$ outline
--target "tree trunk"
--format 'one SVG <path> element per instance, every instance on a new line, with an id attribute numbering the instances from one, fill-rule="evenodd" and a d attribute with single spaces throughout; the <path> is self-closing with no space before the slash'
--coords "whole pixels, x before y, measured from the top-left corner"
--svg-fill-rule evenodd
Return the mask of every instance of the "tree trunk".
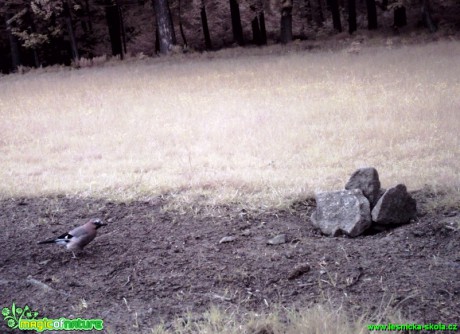
<path id="1" fill-rule="evenodd" d="M 92 19 L 89 5 L 89 1 L 87 0 L 85 0 L 85 7 L 88 21 L 88 25 L 90 33 L 92 33 L 93 32 Z"/>
<path id="2" fill-rule="evenodd" d="M 376 5 L 375 0 L 366 0 L 367 11 L 368 17 L 368 29 L 371 30 L 377 29 L 378 25 L 377 24 L 377 18 Z"/>
<path id="3" fill-rule="evenodd" d="M 333 25 L 334 29 L 340 32 L 342 32 L 341 20 L 340 15 L 338 0 L 330 0 L 330 6 L 333 18 Z"/>
<path id="4" fill-rule="evenodd" d="M 352 34 L 357 29 L 356 12 L 356 0 L 348 0 L 348 13 L 349 33 Z"/>
<path id="5" fill-rule="evenodd" d="M 158 25 L 156 25 L 155 28 L 155 53 L 158 54 L 160 53 L 160 43 L 159 32 Z"/>
<path id="6" fill-rule="evenodd" d="M 32 33 L 36 33 L 36 27 L 32 16 L 30 7 L 29 7 L 24 17 L 25 23 L 29 26 Z M 32 53 L 34 65 L 38 69 L 41 65 L 40 59 L 36 45 L 32 48 Z"/>
<path id="7" fill-rule="evenodd" d="M 292 4 L 292 0 L 281 0 L 281 18 L 280 41 L 283 45 L 292 41 L 292 9 L 293 5 Z"/>
<path id="8" fill-rule="evenodd" d="M 115 56 L 120 55 L 121 59 L 123 56 L 122 44 L 121 33 L 121 28 L 120 19 L 118 5 L 113 3 L 109 0 L 106 2 L 105 13 L 109 31 L 110 41 L 111 41 L 112 55 Z"/>
<path id="9" fill-rule="evenodd" d="M 32 51 L 34 63 L 34 66 L 37 68 L 41 67 L 42 64 L 41 64 L 39 56 L 36 48 L 33 48 Z"/>
<path id="10" fill-rule="evenodd" d="M 399 6 L 401 7 L 396 7 L 394 10 L 394 26 L 397 27 L 401 27 L 407 25 L 406 9 L 405 6 Z"/>
<path id="11" fill-rule="evenodd" d="M 237 0 L 230 0 L 230 4 L 231 16 L 232 26 L 234 41 L 240 45 L 240 46 L 244 45 L 244 40 L 241 22 L 239 6 Z"/>
<path id="12" fill-rule="evenodd" d="M 266 45 L 267 43 L 267 38 L 265 20 L 264 11 L 262 10 L 259 14 L 259 22 L 261 37 L 261 43 L 262 45 Z"/>
<path id="13" fill-rule="evenodd" d="M 432 33 L 436 32 L 437 28 L 432 18 L 431 11 L 431 6 L 429 0 L 422 0 L 422 19 L 424 23 L 429 29 L 431 33 Z"/>
<path id="14" fill-rule="evenodd" d="M 126 40 L 126 31 L 124 21 L 123 14 L 121 6 L 118 6 L 120 23 L 121 33 L 124 55 L 125 54 L 127 53 Z M 123 54 L 122 55 L 123 57 Z"/>
<path id="15" fill-rule="evenodd" d="M 202 23 L 203 31 L 205 42 L 205 46 L 206 50 L 211 50 L 212 48 L 212 44 L 209 31 L 207 16 L 204 2 L 203 1 L 200 14 Z"/>
<path id="16" fill-rule="evenodd" d="M 321 0 L 317 0 L 317 5 L 315 10 L 314 11 L 315 20 L 318 27 L 322 27 L 324 22 L 324 17 Z"/>
<path id="17" fill-rule="evenodd" d="M 312 21 L 316 26 L 317 27 L 322 27 L 324 22 L 324 18 L 323 9 L 321 4 L 321 0 L 310 0 L 311 9 Z"/>
<path id="18" fill-rule="evenodd" d="M 73 61 L 77 62 L 79 58 L 78 48 L 77 47 L 76 40 L 72 23 L 69 0 L 66 1 L 68 2 L 64 2 L 64 7 L 63 5 L 64 10 L 63 13 L 65 20 L 68 32 L 70 43 L 71 52 Z"/>
<path id="19" fill-rule="evenodd" d="M 306 11 L 305 16 L 307 20 L 308 24 L 309 23 L 310 25 L 313 20 L 313 11 L 312 0 L 305 0 L 305 5 Z"/>
<path id="20" fill-rule="evenodd" d="M 261 45 L 261 35 L 259 23 L 258 16 L 255 16 L 251 22 L 253 37 L 253 43 L 257 45 Z"/>
<path id="21" fill-rule="evenodd" d="M 252 42 L 253 44 L 260 45 L 262 44 L 262 40 L 261 33 L 259 18 L 258 16 L 259 6 L 251 5 L 250 8 L 253 18 L 251 22 L 252 34 L 253 35 Z"/>
<path id="22" fill-rule="evenodd" d="M 12 67 L 13 71 L 16 71 L 19 65 L 20 66 L 21 65 L 18 40 L 16 36 L 13 35 L 11 31 L 12 29 L 11 25 L 8 17 L 5 21 L 6 24 L 8 37 L 10 46 L 11 54 Z"/>
<path id="23" fill-rule="evenodd" d="M 152 0 L 154 5 L 155 12 L 158 30 L 159 48 L 161 54 L 168 54 L 175 43 L 176 45 L 176 39 L 169 6 L 168 0 Z"/>
<path id="24" fill-rule="evenodd" d="M 184 48 L 187 48 L 188 44 L 187 41 L 183 28 L 181 16 L 181 1 L 179 0 L 178 4 L 179 18 L 179 27 L 182 39 L 184 44 Z"/>

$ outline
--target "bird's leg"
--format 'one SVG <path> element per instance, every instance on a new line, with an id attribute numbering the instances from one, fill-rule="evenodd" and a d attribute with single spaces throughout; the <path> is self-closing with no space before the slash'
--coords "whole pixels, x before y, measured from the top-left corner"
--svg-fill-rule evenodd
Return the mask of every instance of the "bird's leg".
<path id="1" fill-rule="evenodd" d="M 73 257 L 71 258 L 76 259 L 77 259 L 76 255 L 75 255 L 74 251 L 72 251 Z"/>

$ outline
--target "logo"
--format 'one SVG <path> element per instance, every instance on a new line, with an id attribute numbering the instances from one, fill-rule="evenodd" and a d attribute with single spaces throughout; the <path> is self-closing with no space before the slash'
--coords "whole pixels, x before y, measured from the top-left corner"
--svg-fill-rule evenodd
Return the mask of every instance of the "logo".
<path id="1" fill-rule="evenodd" d="M 21 308 L 16 306 L 14 302 L 11 307 L 12 308 L 4 307 L 1 312 L 4 320 L 10 329 L 29 330 L 34 330 L 38 332 L 42 332 L 47 330 L 51 330 L 55 331 L 60 330 L 66 331 L 85 330 L 101 330 L 104 328 L 102 319 L 83 319 L 79 318 L 75 319 L 59 318 L 60 319 L 37 318 L 39 313 L 33 310 L 27 305 Z"/>

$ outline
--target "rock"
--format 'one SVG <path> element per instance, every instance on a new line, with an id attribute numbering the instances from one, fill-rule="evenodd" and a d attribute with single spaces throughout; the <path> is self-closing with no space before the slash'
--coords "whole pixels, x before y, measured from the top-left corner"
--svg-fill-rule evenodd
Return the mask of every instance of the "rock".
<path id="1" fill-rule="evenodd" d="M 284 256 L 288 259 L 292 259 L 294 256 L 293 252 L 287 251 L 288 252 L 284 253 Z"/>
<path id="2" fill-rule="evenodd" d="M 387 189 L 383 188 L 380 188 L 377 198 L 377 199 L 374 206 L 375 208 L 375 206 L 382 196 L 383 196 Z M 371 209 L 372 211 L 373 206 Z"/>
<path id="3" fill-rule="evenodd" d="M 317 207 L 311 218 L 313 225 L 321 230 L 325 235 L 337 236 L 343 233 L 349 236 L 354 237 L 363 233 L 371 224 L 371 218 L 369 202 L 359 189 L 345 190 L 330 192 L 317 193 L 316 196 Z"/>
<path id="4" fill-rule="evenodd" d="M 286 243 L 286 235 L 284 234 L 280 234 L 271 239 L 267 241 L 267 244 L 274 245 L 282 244 Z"/>
<path id="5" fill-rule="evenodd" d="M 289 273 L 288 277 L 289 280 L 295 279 L 306 273 L 310 270 L 310 265 L 306 263 L 298 265 Z"/>
<path id="6" fill-rule="evenodd" d="M 371 208 L 373 208 L 378 201 L 380 186 L 379 176 L 377 170 L 372 167 L 367 167 L 365 168 L 361 168 L 355 171 L 351 176 L 345 187 L 346 190 L 359 189 L 361 190 L 363 194 L 369 201 Z"/>
<path id="7" fill-rule="evenodd" d="M 225 236 L 227 237 L 223 237 L 219 242 L 219 244 L 232 242 L 236 240 L 236 237 L 230 236 Z"/>
<path id="8" fill-rule="evenodd" d="M 251 231 L 248 229 L 246 229 L 242 231 L 241 234 L 243 236 L 249 236 L 251 235 Z"/>
<path id="9" fill-rule="evenodd" d="M 372 220 L 377 224 L 382 225 L 399 224 L 408 223 L 410 220 L 415 218 L 417 213 L 416 202 L 408 192 L 404 184 L 398 184 L 396 187 L 390 188 L 381 197 L 372 211 Z"/>

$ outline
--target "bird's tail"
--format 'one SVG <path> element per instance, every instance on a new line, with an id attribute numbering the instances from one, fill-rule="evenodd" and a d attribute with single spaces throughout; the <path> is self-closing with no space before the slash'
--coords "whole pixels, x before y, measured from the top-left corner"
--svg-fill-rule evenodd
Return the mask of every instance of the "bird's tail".
<path id="1" fill-rule="evenodd" d="M 51 239 L 47 240 L 38 242 L 38 244 L 47 244 L 56 243 L 56 239 Z"/>
<path id="2" fill-rule="evenodd" d="M 40 244 L 52 244 L 52 243 L 60 245 L 67 245 L 70 241 L 70 239 L 62 238 L 55 238 L 57 239 L 52 239 L 39 242 L 37 243 Z"/>

